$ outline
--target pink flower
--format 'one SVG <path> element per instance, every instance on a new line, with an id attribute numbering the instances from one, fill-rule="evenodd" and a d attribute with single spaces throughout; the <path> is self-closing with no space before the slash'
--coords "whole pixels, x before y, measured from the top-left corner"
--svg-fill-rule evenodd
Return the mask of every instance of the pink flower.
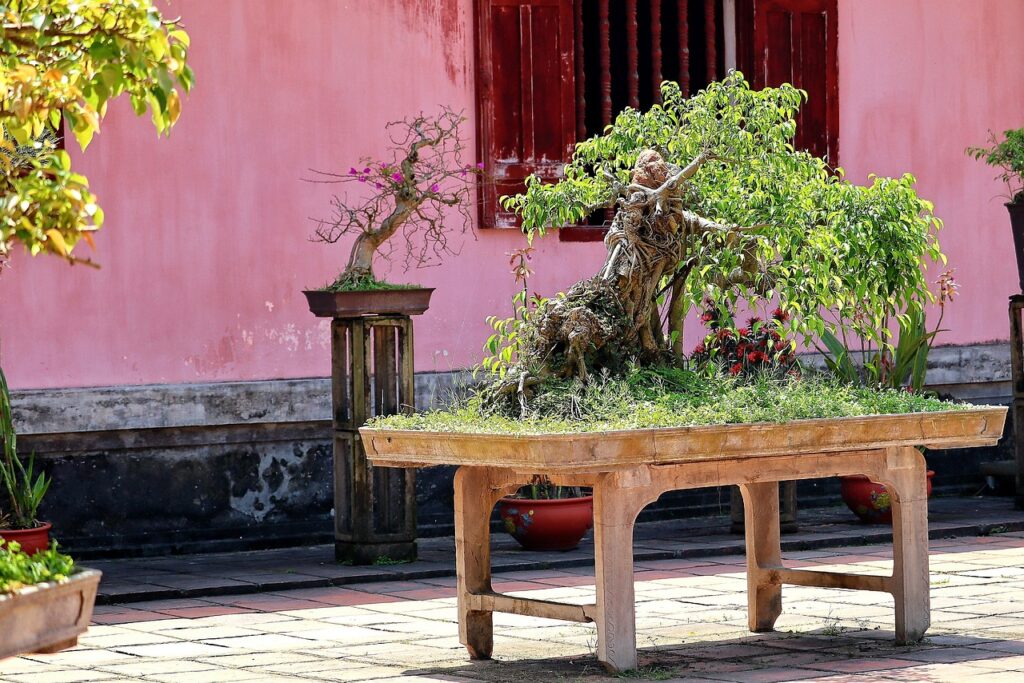
<path id="1" fill-rule="evenodd" d="M 358 173 L 357 169 L 353 167 L 351 167 L 349 171 L 349 175 L 357 175 Z"/>
<path id="2" fill-rule="evenodd" d="M 379 182 L 375 182 L 374 185 L 376 189 L 382 189 L 383 187 L 383 185 Z"/>
<path id="3" fill-rule="evenodd" d="M 371 168 L 370 167 L 365 167 L 363 170 L 364 175 L 365 174 L 369 174 L 371 172 Z"/>
<path id="4" fill-rule="evenodd" d="M 403 177 L 401 173 L 396 172 L 391 176 L 394 181 L 398 183 L 404 182 L 403 181 Z"/>
<path id="5" fill-rule="evenodd" d="M 486 168 L 484 162 L 480 162 L 478 163 L 477 164 L 477 168 L 482 169 Z"/>
<path id="6" fill-rule="evenodd" d="M 431 192 L 436 193 L 440 190 L 439 185 L 435 183 L 436 184 L 431 185 L 430 190 Z"/>

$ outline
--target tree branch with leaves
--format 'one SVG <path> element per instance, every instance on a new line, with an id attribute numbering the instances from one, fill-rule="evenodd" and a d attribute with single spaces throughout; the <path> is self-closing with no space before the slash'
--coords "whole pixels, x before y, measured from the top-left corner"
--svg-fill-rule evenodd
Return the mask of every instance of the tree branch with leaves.
<path id="1" fill-rule="evenodd" d="M 136 114 L 149 113 L 158 132 L 167 134 L 181 113 L 181 93 L 191 89 L 194 77 L 186 62 L 190 39 L 177 20 L 165 20 L 151 0 L 8 0 L 0 5 L 0 124 L 5 132 L 0 145 L 0 166 L 4 173 L 0 186 L 0 259 L 6 258 L 17 243 L 33 255 L 49 252 L 73 263 L 89 261 L 73 253 L 78 241 L 92 242 L 90 234 L 102 225 L 103 215 L 85 177 L 72 171 L 69 155 L 51 142 L 54 133 L 65 125 L 84 150 L 98 131 L 110 101 L 122 95 L 129 97 Z"/>

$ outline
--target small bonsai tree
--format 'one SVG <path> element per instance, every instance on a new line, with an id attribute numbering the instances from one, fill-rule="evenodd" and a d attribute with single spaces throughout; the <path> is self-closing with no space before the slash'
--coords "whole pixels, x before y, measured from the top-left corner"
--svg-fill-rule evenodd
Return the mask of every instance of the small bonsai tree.
<path id="1" fill-rule="evenodd" d="M 922 267 L 923 258 L 941 259 L 931 204 L 916 195 L 913 177 L 875 178 L 865 187 L 847 183 L 821 159 L 793 148 L 797 112 L 806 94 L 790 86 L 753 91 L 740 74 L 735 72 L 686 99 L 674 83 L 662 84 L 662 103 L 645 112 L 626 108 L 604 135 L 579 143 L 561 181 L 551 185 L 529 177 L 525 193 L 503 199 L 505 206 L 517 211 L 530 238 L 608 207 L 616 211 L 605 241 L 608 255 L 597 273 L 539 307 L 514 331 L 515 363 L 483 393 L 486 407 L 505 413 L 526 413 L 529 399 L 550 379 L 586 379 L 595 374 L 615 374 L 632 365 L 649 366 L 682 363 L 683 325 L 688 312 L 706 301 L 726 319 L 739 300 L 754 308 L 776 306 L 786 315 L 778 331 L 810 344 L 824 332 L 847 330 L 874 345 L 891 345 L 886 322 L 920 308 L 932 298 Z"/>
<path id="2" fill-rule="evenodd" d="M 1008 201 L 1015 204 L 1024 203 L 1024 128 L 1005 131 L 1001 140 L 995 134 L 990 132 L 990 144 L 985 147 L 970 147 L 965 151 L 968 155 L 977 160 L 983 160 L 989 165 L 997 168 L 1001 171 L 997 177 L 1006 184 Z"/>
<path id="3" fill-rule="evenodd" d="M 315 240 L 331 244 L 349 235 L 356 235 L 346 267 L 327 289 L 338 291 L 378 288 L 387 285 L 376 280 L 373 262 L 377 254 L 388 260 L 400 249 L 406 269 L 437 264 L 445 255 L 456 253 L 448 239 L 454 231 L 464 232 L 472 226 L 470 204 L 471 178 L 479 169 L 463 162 L 464 144 L 459 132 L 464 116 L 445 107 L 435 116 L 420 115 L 387 124 L 390 145 L 384 159 L 363 158 L 346 173 L 315 172 L 318 177 L 311 182 L 331 184 L 355 184 L 360 190 L 355 197 L 335 196 L 332 201 L 333 215 L 329 220 L 316 220 Z M 400 232 L 403 238 L 401 249 L 392 238 Z M 451 210 L 455 210 L 461 218 L 452 221 Z"/>

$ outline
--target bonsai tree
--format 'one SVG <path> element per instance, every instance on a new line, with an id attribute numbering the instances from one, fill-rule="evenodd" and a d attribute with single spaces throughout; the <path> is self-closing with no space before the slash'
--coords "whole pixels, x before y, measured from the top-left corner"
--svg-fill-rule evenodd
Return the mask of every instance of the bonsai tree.
<path id="1" fill-rule="evenodd" d="M 69 155 L 58 145 L 59 131 L 66 125 L 84 150 L 98 131 L 109 102 L 120 95 L 128 95 L 137 114 L 150 113 L 158 133 L 167 133 L 179 117 L 181 105 L 179 90 L 190 90 L 194 78 L 186 62 L 189 38 L 177 20 L 165 21 L 151 0 L 47 0 L 9 0 L 3 4 L 3 21 L 0 25 L 0 56 L 5 64 L 0 75 L 0 170 L 0 270 L 16 244 L 21 244 L 30 255 L 51 254 L 73 263 L 95 264 L 75 253 L 76 245 L 83 240 L 92 246 L 91 233 L 102 226 L 103 214 L 84 177 L 72 170 Z M 49 481 L 19 459 L 6 381 L 0 371 L 0 527 L 31 528 L 39 525 L 36 513 Z"/>
<path id="2" fill-rule="evenodd" d="M 534 309 L 503 343 L 514 344 L 514 362 L 484 393 L 484 404 L 503 413 L 527 412 L 529 399 L 551 378 L 586 380 L 596 373 L 614 374 L 631 365 L 650 366 L 682 363 L 683 325 L 688 312 L 703 303 L 727 316 L 740 300 L 752 308 L 772 306 L 782 312 L 778 332 L 808 343 L 827 331 L 842 335 L 847 329 L 874 346 L 892 344 L 884 324 L 919 309 L 932 298 L 921 264 L 923 258 L 943 259 L 934 233 L 942 224 L 932 213 L 932 205 L 915 194 L 913 177 L 874 178 L 868 187 L 851 184 L 821 159 L 793 148 L 797 112 L 805 94 L 790 86 L 753 91 L 738 72 L 686 99 L 674 83 L 662 84 L 662 104 L 642 112 L 627 108 L 604 134 L 579 143 L 561 181 L 551 185 L 529 177 L 525 193 L 502 200 L 522 217 L 523 229 L 531 239 L 555 227 L 575 223 L 597 209 L 616 210 L 605 240 L 608 255 L 596 274 Z"/>
<path id="3" fill-rule="evenodd" d="M 332 218 L 317 221 L 314 240 L 331 244 L 351 235 L 356 235 L 346 267 L 328 289 L 338 291 L 386 287 L 376 280 L 373 267 L 377 254 L 389 260 L 399 248 L 391 238 L 401 231 L 405 269 L 436 264 L 445 255 L 455 253 L 449 243 L 449 235 L 455 230 L 465 232 L 473 224 L 468 202 L 471 187 L 470 178 L 479 170 L 463 162 L 464 144 L 459 131 L 465 117 L 447 108 L 442 108 L 436 116 L 420 115 L 387 124 L 389 146 L 384 159 L 363 158 L 346 173 L 315 172 L 318 177 L 311 182 L 331 184 L 355 184 L 359 191 L 356 196 L 334 196 Z M 450 209 L 456 210 L 461 218 L 453 224 Z"/>

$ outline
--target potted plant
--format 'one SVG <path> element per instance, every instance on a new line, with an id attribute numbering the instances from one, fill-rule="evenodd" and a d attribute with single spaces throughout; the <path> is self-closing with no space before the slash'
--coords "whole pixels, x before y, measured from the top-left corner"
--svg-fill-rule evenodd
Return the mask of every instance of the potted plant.
<path id="1" fill-rule="evenodd" d="M 77 568 L 71 557 L 60 553 L 54 548 L 31 554 L 24 552 L 16 541 L 0 548 L 0 659 L 24 653 L 52 653 L 75 645 L 80 634 L 85 632 L 90 622 L 101 573 L 97 571 Z"/>
<path id="2" fill-rule="evenodd" d="M 841 476 L 841 495 L 844 502 L 857 517 L 866 523 L 892 524 L 891 497 L 885 486 L 871 481 L 868 477 L 860 475 Z M 927 470 L 927 491 L 929 498 L 933 489 L 932 481 L 935 474 L 934 470 Z"/>
<path id="3" fill-rule="evenodd" d="M 9 391 L 4 373 L 0 368 L 0 547 L 15 541 L 29 555 L 50 547 L 49 535 L 51 524 L 39 521 L 37 514 L 38 508 L 50 484 L 45 474 L 35 472 L 34 455 L 29 457 L 27 463 L 23 463 L 17 452 L 17 442 L 13 422 Z"/>
<path id="4" fill-rule="evenodd" d="M 584 535 L 593 526 L 593 496 L 578 487 L 565 487 L 553 485 L 545 476 L 537 475 L 532 484 L 522 487 L 516 495 L 502 498 L 496 506 L 504 530 L 517 540 L 525 550 L 540 551 L 566 551 L 576 548 Z"/>
<path id="5" fill-rule="evenodd" d="M 971 147 L 966 150 L 968 155 L 997 168 L 1001 171 L 996 177 L 1006 184 L 1008 201 L 1005 205 L 1009 211 L 1018 271 L 1020 291 L 1024 292 L 1024 128 L 1005 131 L 1001 140 L 995 134 L 990 132 L 990 144 L 986 147 Z"/>
<path id="6" fill-rule="evenodd" d="M 358 190 L 355 196 L 335 196 L 332 201 L 333 216 L 317 221 L 314 240 L 332 245 L 347 236 L 355 235 L 346 267 L 334 281 L 318 289 L 304 291 L 313 314 L 324 317 L 347 317 L 369 314 L 422 314 L 428 307 L 432 289 L 415 285 L 390 283 L 377 279 L 373 265 L 377 255 L 390 260 L 399 250 L 405 268 L 435 265 L 444 255 L 454 253 L 449 243 L 454 213 L 463 233 L 472 226 L 472 215 L 468 206 L 472 178 L 479 169 L 463 162 L 464 145 L 459 131 L 465 117 L 445 107 L 436 116 L 420 115 L 387 124 L 390 145 L 383 159 L 363 158 L 346 173 L 319 172 L 311 182 L 350 185 Z M 392 238 L 401 232 L 405 248 L 399 249 Z"/>

